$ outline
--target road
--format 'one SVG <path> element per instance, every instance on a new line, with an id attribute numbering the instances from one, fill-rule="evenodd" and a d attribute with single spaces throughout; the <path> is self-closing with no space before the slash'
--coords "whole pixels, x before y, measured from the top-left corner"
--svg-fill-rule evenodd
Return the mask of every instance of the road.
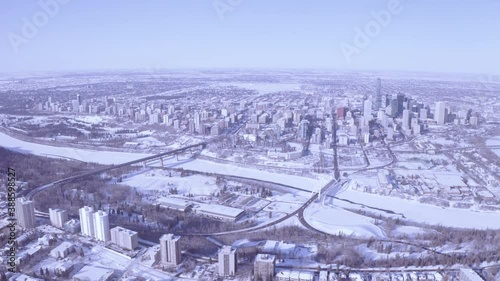
<path id="1" fill-rule="evenodd" d="M 264 229 L 278 224 L 289 219 L 290 218 L 301 213 L 312 203 L 318 198 L 318 193 L 314 193 L 301 207 L 291 213 L 290 213 L 279 219 L 260 225 L 252 227 L 230 231 L 215 233 L 176 233 L 180 235 L 203 236 L 218 236 L 232 234 L 245 233 L 258 230 Z M 321 193 L 328 189 L 331 185 L 337 183 L 335 182 L 339 181 L 334 179 L 329 182 L 323 187 L 321 189 Z M 289 186 L 289 188 L 301 190 L 294 187 Z M 309 191 L 307 190 L 303 190 L 301 191 Z"/>
<path id="2" fill-rule="evenodd" d="M 161 153 L 154 155 L 131 161 L 116 165 L 112 165 L 108 167 L 87 172 L 72 176 L 52 182 L 43 186 L 38 187 L 30 191 L 26 196 L 28 199 L 32 200 L 36 194 L 42 191 L 52 187 L 56 185 L 94 175 L 96 175 L 112 170 L 132 165 L 139 163 L 158 159 L 159 158 L 182 152 L 189 149 L 198 147 L 200 146 L 204 148 L 207 144 L 207 142 L 202 142 L 196 144 Z"/>

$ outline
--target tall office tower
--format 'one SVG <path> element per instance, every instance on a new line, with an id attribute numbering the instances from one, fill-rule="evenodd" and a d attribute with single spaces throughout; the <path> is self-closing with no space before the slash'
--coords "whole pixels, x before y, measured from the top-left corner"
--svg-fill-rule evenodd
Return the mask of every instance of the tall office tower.
<path id="1" fill-rule="evenodd" d="M 404 110 L 404 106 L 405 96 L 403 93 L 398 93 L 397 96 L 397 115 L 402 114 L 403 110 Z"/>
<path id="2" fill-rule="evenodd" d="M 376 97 L 375 108 L 374 108 L 377 112 L 382 106 L 382 102 L 381 85 L 381 78 L 377 78 L 376 91 Z"/>
<path id="3" fill-rule="evenodd" d="M 92 216 L 94 212 L 93 208 L 88 206 L 85 206 L 80 209 L 79 208 L 79 213 L 81 229 L 82 234 L 88 236 L 94 236 L 94 225 L 93 216 Z"/>
<path id="4" fill-rule="evenodd" d="M 181 260 L 180 240 L 181 236 L 176 236 L 172 234 L 164 234 L 160 239 L 160 248 L 161 260 L 162 264 L 171 265 L 176 265 L 180 264 Z"/>
<path id="5" fill-rule="evenodd" d="M 32 201 L 27 200 L 24 198 L 17 198 L 16 200 L 15 211 L 15 216 L 19 225 L 24 228 L 27 229 L 35 228 L 35 220 L 34 205 Z"/>
<path id="6" fill-rule="evenodd" d="M 340 107 L 338 108 L 337 109 L 337 119 L 343 120 L 345 117 L 347 109 L 344 107 Z"/>
<path id="7" fill-rule="evenodd" d="M 363 103 L 363 115 L 365 118 L 366 119 L 371 120 L 372 114 L 371 116 L 372 110 L 372 102 L 370 100 L 366 99 Z"/>
<path id="8" fill-rule="evenodd" d="M 392 99 L 394 100 L 391 100 L 390 104 L 386 109 L 386 114 L 393 118 L 397 116 L 398 112 L 398 100 L 396 99 Z"/>
<path id="9" fill-rule="evenodd" d="M 80 94 L 77 94 L 76 99 L 76 100 L 79 106 L 80 105 L 82 104 L 81 99 L 81 98 Z"/>
<path id="10" fill-rule="evenodd" d="M 446 121 L 446 106 L 445 102 L 436 102 L 435 108 L 434 119 L 437 123 L 439 125 L 444 125 Z"/>
<path id="11" fill-rule="evenodd" d="M 189 119 L 188 122 L 188 129 L 189 133 L 194 133 L 196 132 L 195 127 L 194 121 L 193 119 Z"/>
<path id="12" fill-rule="evenodd" d="M 130 250 L 134 250 L 138 245 L 138 233 L 134 231 L 126 229 L 118 226 L 110 230 L 112 243 L 113 243 L 123 248 Z"/>
<path id="13" fill-rule="evenodd" d="M 253 280 L 271 281 L 273 280 L 275 267 L 275 262 L 276 258 L 274 255 L 264 254 L 258 254 L 255 259 L 254 266 L 254 273 L 255 279 Z"/>
<path id="14" fill-rule="evenodd" d="M 300 121 L 301 123 L 302 115 L 300 112 L 300 111 L 297 110 L 293 112 L 293 123 L 299 124 Z"/>
<path id="15" fill-rule="evenodd" d="M 388 95 L 386 95 L 385 98 L 385 104 L 384 108 L 390 105 L 391 104 L 392 96 Z"/>
<path id="16" fill-rule="evenodd" d="M 201 116 L 198 111 L 195 111 L 194 114 L 194 128 L 196 131 L 196 132 L 200 133 L 201 131 Z"/>
<path id="17" fill-rule="evenodd" d="M 410 129 L 410 111 L 408 109 L 404 109 L 406 110 L 403 110 L 402 127 L 402 128 L 406 130 Z"/>
<path id="18" fill-rule="evenodd" d="M 49 208 L 49 215 L 51 223 L 54 226 L 62 229 L 64 226 L 64 224 L 68 219 L 67 211 L 66 210 L 58 209 L 53 209 Z"/>
<path id="19" fill-rule="evenodd" d="M 101 210 L 99 210 L 93 214 L 94 232 L 94 237 L 98 240 L 106 242 L 110 240 L 111 239 L 110 235 L 109 220 L 108 213 Z"/>
<path id="20" fill-rule="evenodd" d="M 236 256 L 236 250 L 232 249 L 231 246 L 223 246 L 218 255 L 218 266 L 219 276 L 223 277 L 230 276 L 234 276 L 236 272 L 237 267 Z"/>
<path id="21" fill-rule="evenodd" d="M 427 108 L 423 108 L 421 109 L 420 110 L 419 115 L 419 119 L 422 120 L 426 120 L 428 117 L 428 110 Z"/>
<path id="22" fill-rule="evenodd" d="M 163 124 L 167 125 L 167 126 L 171 124 L 169 124 L 170 122 L 170 118 L 168 114 L 164 114 L 162 118 L 163 120 Z"/>
<path id="23" fill-rule="evenodd" d="M 297 138 L 304 140 L 308 138 L 309 121 L 305 119 L 301 121 L 298 127 L 297 134 Z"/>

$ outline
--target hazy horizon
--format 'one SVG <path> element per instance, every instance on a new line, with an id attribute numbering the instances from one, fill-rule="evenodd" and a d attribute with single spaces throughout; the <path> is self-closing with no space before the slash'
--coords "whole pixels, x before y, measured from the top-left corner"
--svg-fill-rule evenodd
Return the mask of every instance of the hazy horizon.
<path id="1" fill-rule="evenodd" d="M 274 2 L 242 0 L 187 1 L 159 1 L 153 0 L 141 2 L 127 1 L 111 2 L 66 0 L 30 0 L 22 2 L 2 2 L 0 54 L 2 62 L 0 73 L 28 72 L 121 71 L 126 70 L 187 69 L 294 69 L 340 71 L 393 71 L 462 74 L 498 74 L 500 39 L 494 36 L 500 23 L 496 13 L 500 8 L 500 1 L 489 0 L 479 3 L 473 2 L 435 1 L 387 0 L 346 2 L 325 0 L 312 3 L 279 0 Z M 35 26 L 36 32 L 26 32 L 30 24 Z M 359 40 L 359 29 L 368 40 Z"/>

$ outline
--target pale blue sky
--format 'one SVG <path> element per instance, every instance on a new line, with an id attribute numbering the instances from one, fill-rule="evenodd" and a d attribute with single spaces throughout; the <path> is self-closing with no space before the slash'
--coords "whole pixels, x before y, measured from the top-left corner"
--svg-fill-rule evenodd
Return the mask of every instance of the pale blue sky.
<path id="1" fill-rule="evenodd" d="M 402 12 L 393 16 L 390 23 L 348 62 L 339 47 L 341 43 L 354 44 L 355 27 L 363 28 L 374 19 L 370 12 L 387 9 L 388 0 L 240 0 L 240 4 L 224 14 L 223 19 L 219 17 L 212 0 L 72 0 L 59 7 L 59 11 L 33 37 L 19 44 L 17 53 L 11 43 L 13 33 L 22 36 L 23 16 L 30 21 L 37 12 L 43 11 L 38 0 L 0 0 L 0 72 L 55 70 L 129 69 L 219 67 L 278 68 L 317 68 L 371 70 L 403 70 L 476 73 L 500 73 L 500 0 L 400 0 Z M 232 0 L 217 0 L 224 3 Z"/>

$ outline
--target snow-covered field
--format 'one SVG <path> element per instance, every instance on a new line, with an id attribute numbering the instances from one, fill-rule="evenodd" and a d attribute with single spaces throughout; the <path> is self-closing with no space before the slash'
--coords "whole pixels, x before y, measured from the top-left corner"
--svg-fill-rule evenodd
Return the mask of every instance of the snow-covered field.
<path id="1" fill-rule="evenodd" d="M 486 145 L 489 146 L 500 146 L 500 136 L 498 136 L 493 138 L 492 138 L 486 141 Z M 491 150 L 500 157 L 500 149 L 496 148 Z"/>
<path id="2" fill-rule="evenodd" d="M 187 177 L 169 177 L 168 172 L 160 170 L 154 170 L 137 174 L 123 180 L 123 184 L 130 185 L 128 186 L 136 187 L 139 192 L 156 190 L 161 191 L 167 191 L 171 188 L 176 188 L 179 194 L 188 194 L 190 193 L 194 195 L 209 195 L 212 193 L 218 192 L 219 188 L 216 186 L 214 177 L 209 177 L 198 175 L 194 175 Z"/>
<path id="3" fill-rule="evenodd" d="M 26 153 L 57 158 L 69 158 L 82 161 L 99 163 L 100 164 L 118 164 L 143 158 L 152 155 L 150 154 L 120 152 L 100 151 L 64 147 L 60 147 L 38 144 L 24 141 L 10 137 L 10 136 L 0 132 L 0 146 L 22 153 Z"/>
<path id="4" fill-rule="evenodd" d="M 434 225 L 440 225 L 452 227 L 486 229 L 500 229 L 500 212 L 477 211 L 466 209 L 447 208 L 421 203 L 415 201 L 366 193 L 348 189 L 337 194 L 337 197 L 368 206 L 392 211 L 396 213 L 402 213 L 407 219 L 422 223 L 426 223 Z M 363 208 L 360 206 L 337 200 L 335 205 L 343 207 L 354 208 Z"/>
<path id="5" fill-rule="evenodd" d="M 214 85 L 219 86 L 234 86 L 251 90 L 255 90 L 261 94 L 265 94 L 274 92 L 283 91 L 301 91 L 301 84 L 283 83 L 255 83 L 233 82 L 230 83 L 218 83 Z"/>
<path id="6" fill-rule="evenodd" d="M 347 235 L 369 237 L 384 237 L 385 235 L 381 229 L 373 223 L 373 219 L 347 211 L 341 208 L 329 205 L 330 204 L 313 203 L 305 210 L 304 215 L 305 218 L 308 223 L 315 228 L 321 231 L 336 235 L 342 234 Z"/>
<path id="7" fill-rule="evenodd" d="M 195 159 L 195 160 L 187 162 L 178 166 L 179 167 L 191 170 L 235 176 L 239 176 L 268 181 L 276 183 L 283 184 L 311 191 L 313 190 L 317 190 L 319 186 L 322 186 L 328 182 L 328 179 L 316 179 L 284 174 L 280 174 L 248 168 L 216 163 L 204 160 Z"/>

